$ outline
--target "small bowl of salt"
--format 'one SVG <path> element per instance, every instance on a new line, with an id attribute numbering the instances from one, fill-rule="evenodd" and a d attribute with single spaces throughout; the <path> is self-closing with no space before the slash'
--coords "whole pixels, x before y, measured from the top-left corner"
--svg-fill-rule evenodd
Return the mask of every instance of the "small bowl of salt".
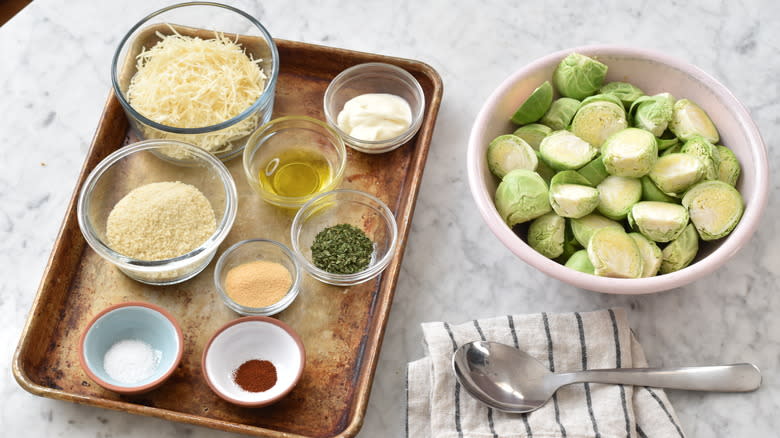
<path id="1" fill-rule="evenodd" d="M 90 378 L 104 388 L 122 394 L 130 395 L 148 392 L 162 385 L 172 374 L 179 364 L 182 357 L 183 347 L 183 336 L 180 326 L 169 312 L 159 306 L 142 302 L 127 302 L 108 307 L 103 310 L 92 319 L 82 334 L 79 345 L 79 354 L 81 366 Z"/>

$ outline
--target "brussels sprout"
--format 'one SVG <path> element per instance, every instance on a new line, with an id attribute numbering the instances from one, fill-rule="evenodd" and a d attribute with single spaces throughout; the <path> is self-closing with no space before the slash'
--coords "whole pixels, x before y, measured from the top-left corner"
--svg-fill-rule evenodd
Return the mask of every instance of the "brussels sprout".
<path id="1" fill-rule="evenodd" d="M 598 230 L 602 228 L 610 227 L 624 230 L 623 226 L 619 223 L 597 214 L 592 214 L 579 218 L 570 220 L 572 231 L 576 240 L 584 247 L 587 247 L 591 237 Z"/>
<path id="2" fill-rule="evenodd" d="M 655 276 L 659 270 L 663 259 L 662 252 L 655 242 L 651 241 L 641 234 L 637 233 L 629 233 L 629 235 L 635 242 L 638 248 L 643 261 L 642 278 Z"/>
<path id="3" fill-rule="evenodd" d="M 695 136 L 700 135 L 710 142 L 714 144 L 719 141 L 719 135 L 716 128 L 706 112 L 693 102 L 687 99 L 681 99 L 674 104 L 673 115 L 669 128 L 678 138 L 684 141 L 689 140 Z"/>
<path id="4" fill-rule="evenodd" d="M 601 86 L 607 71 L 607 66 L 587 56 L 576 53 L 571 53 L 559 63 L 553 74 L 553 83 L 560 94 L 564 96 L 581 100 L 586 97 L 595 93 Z"/>
<path id="5" fill-rule="evenodd" d="M 643 201 L 635 204 L 631 209 L 629 216 L 629 223 L 633 229 L 637 230 L 647 238 L 656 242 L 668 242 L 677 238 L 683 231 L 689 221 L 689 214 L 685 207 L 675 204 L 663 202 L 649 201 Z"/>
<path id="6" fill-rule="evenodd" d="M 726 183 L 735 187 L 741 172 L 741 168 L 738 160 L 735 154 L 725 146 L 719 145 L 717 147 L 719 159 L 718 175 L 717 179 Z"/>
<path id="7" fill-rule="evenodd" d="M 648 174 L 657 159 L 658 152 L 656 144 L 656 138 L 649 132 L 642 129 L 628 128 L 611 135 L 604 143 L 601 150 L 606 171 L 612 175 L 627 177 L 638 178 Z"/>
<path id="8" fill-rule="evenodd" d="M 576 252 L 569 257 L 565 264 L 565 266 L 583 273 L 591 274 L 595 274 L 595 269 L 588 256 L 587 250 L 583 249 Z"/>
<path id="9" fill-rule="evenodd" d="M 693 155 L 699 158 L 704 166 L 704 179 L 709 180 L 713 180 L 718 179 L 719 161 L 719 152 L 715 145 L 700 136 L 696 136 L 684 143 L 681 149 L 682 153 Z"/>
<path id="10" fill-rule="evenodd" d="M 651 179 L 661 191 L 671 194 L 681 193 L 703 178 L 705 171 L 702 161 L 696 157 L 692 155 L 680 153 L 673 153 L 668 155 L 664 155 L 659 158 L 649 173 Z"/>
<path id="11" fill-rule="evenodd" d="M 593 159 L 598 152 L 598 150 L 585 141 L 568 131 L 556 131 L 543 139 L 540 146 L 540 153 L 543 160 L 552 168 L 556 170 L 574 170 L 583 166 Z"/>
<path id="12" fill-rule="evenodd" d="M 595 274 L 599 276 L 622 278 L 640 278 L 643 272 L 643 260 L 636 243 L 624 230 L 610 227 L 606 227 L 596 231 L 591 238 L 587 251 L 590 261 L 593 265 Z"/>
<path id="13" fill-rule="evenodd" d="M 542 139 L 551 133 L 552 131 L 549 127 L 541 124 L 530 124 L 518 128 L 512 133 L 526 141 L 534 150 L 538 150 Z"/>
<path id="14" fill-rule="evenodd" d="M 571 131 L 576 135 L 589 143 L 595 147 L 600 148 L 604 141 L 611 135 L 626 128 L 628 125 L 625 113 L 621 103 L 616 103 L 606 99 L 599 99 L 592 101 L 587 101 L 583 102 L 574 117 L 571 123 Z M 608 96 L 614 99 L 614 97 L 609 95 L 600 95 L 600 97 Z"/>
<path id="15" fill-rule="evenodd" d="M 599 201 L 598 190 L 589 186 L 587 180 L 575 171 L 564 171 L 555 175 L 552 179 L 550 185 L 550 203 L 554 211 L 559 215 L 563 217 L 574 218 L 579 218 L 591 213 L 596 207 Z"/>
<path id="16" fill-rule="evenodd" d="M 679 203 L 680 199 L 668 195 L 660 190 L 652 181 L 648 176 L 643 176 L 640 180 L 642 187 L 642 201 L 652 201 L 674 203 Z"/>
<path id="17" fill-rule="evenodd" d="M 635 101 L 646 94 L 643 91 L 637 87 L 631 84 L 623 82 L 610 82 L 601 87 L 599 91 L 600 94 L 611 94 L 617 97 L 622 103 L 627 110 Z"/>
<path id="18" fill-rule="evenodd" d="M 688 210 L 691 220 L 702 240 L 707 241 L 719 239 L 728 235 L 738 223 L 744 210 L 744 202 L 739 192 L 733 186 L 718 180 L 699 183 L 688 190 L 683 197 L 682 204 Z"/>
<path id="19" fill-rule="evenodd" d="M 552 85 L 546 80 L 544 83 L 534 90 L 531 94 L 521 105 L 512 117 L 511 121 L 517 124 L 523 125 L 535 122 L 541 118 L 547 111 L 551 105 L 553 94 Z"/>
<path id="20" fill-rule="evenodd" d="M 549 127 L 554 130 L 562 130 L 567 128 L 578 109 L 581 101 L 571 98 L 563 97 L 554 101 L 551 105 L 549 109 L 538 122 Z"/>
<path id="21" fill-rule="evenodd" d="M 588 184 L 595 187 L 603 181 L 609 175 L 605 167 L 601 156 L 598 156 L 580 169 L 577 172 L 587 180 Z"/>
<path id="22" fill-rule="evenodd" d="M 548 188 L 543 179 L 535 172 L 523 169 L 515 169 L 506 174 L 497 188 L 495 196 L 495 205 L 500 215 L 510 227 L 536 218 L 551 211 L 548 199 Z"/>
<path id="23" fill-rule="evenodd" d="M 698 251 L 699 238 L 693 224 L 688 224 L 679 237 L 668 244 L 662 251 L 663 258 L 660 271 L 663 274 L 674 272 L 686 267 L 693 261 Z"/>
<path id="24" fill-rule="evenodd" d="M 630 209 L 635 203 L 640 201 L 642 194 L 642 187 L 639 179 L 615 176 L 609 176 L 597 186 L 599 193 L 599 203 L 597 208 L 598 212 L 607 217 L 614 220 L 620 220 L 625 219 Z"/>
<path id="25" fill-rule="evenodd" d="M 544 256 L 552 259 L 560 256 L 563 252 L 565 229 L 565 219 L 551 212 L 543 215 L 533 220 L 529 226 L 527 239 L 530 246 Z"/>
<path id="26" fill-rule="evenodd" d="M 535 151 L 521 138 L 511 134 L 499 136 L 490 142 L 487 151 L 487 161 L 490 171 L 499 178 L 503 178 L 509 171 L 517 169 L 535 170 L 538 163 L 538 159 Z"/>
<path id="27" fill-rule="evenodd" d="M 674 97 L 668 93 L 662 93 L 654 96 L 645 96 L 638 99 L 632 104 L 629 113 L 634 126 L 649 131 L 656 137 L 660 137 L 667 128 L 673 116 Z"/>

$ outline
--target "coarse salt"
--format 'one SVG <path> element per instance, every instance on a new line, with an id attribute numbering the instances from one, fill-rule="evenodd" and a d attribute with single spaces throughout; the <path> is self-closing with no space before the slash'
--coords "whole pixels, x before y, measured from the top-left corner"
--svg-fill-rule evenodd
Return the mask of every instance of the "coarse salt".
<path id="1" fill-rule="evenodd" d="M 160 363 L 162 352 L 153 348 L 145 342 L 134 339 L 124 339 L 115 343 L 109 348 L 104 357 L 103 364 L 104 369 L 109 376 L 118 382 L 125 384 L 132 384 L 140 382 L 150 377 L 154 374 Z"/>

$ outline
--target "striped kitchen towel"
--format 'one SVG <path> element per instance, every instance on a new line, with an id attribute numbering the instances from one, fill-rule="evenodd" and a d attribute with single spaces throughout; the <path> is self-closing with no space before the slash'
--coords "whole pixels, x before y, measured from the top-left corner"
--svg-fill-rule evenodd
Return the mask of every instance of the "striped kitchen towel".
<path id="1" fill-rule="evenodd" d="M 545 406 L 529 414 L 507 414 L 487 407 L 470 396 L 456 381 L 451 366 L 451 357 L 457 347 L 470 341 L 485 340 L 506 343 L 527 352 L 553 370 L 562 372 L 597 368 L 646 367 L 647 363 L 642 349 L 630 329 L 625 310 L 617 308 L 591 312 L 558 314 L 539 314 L 500 317 L 453 325 L 444 322 L 424 323 L 422 327 L 428 356 L 409 364 L 407 372 L 407 416 L 406 433 L 408 437 L 423 438 L 501 437 L 506 438 L 535 437 L 602 438 L 685 437 L 678 419 L 663 390 L 651 388 L 588 383 L 570 385 L 559 390 Z"/>

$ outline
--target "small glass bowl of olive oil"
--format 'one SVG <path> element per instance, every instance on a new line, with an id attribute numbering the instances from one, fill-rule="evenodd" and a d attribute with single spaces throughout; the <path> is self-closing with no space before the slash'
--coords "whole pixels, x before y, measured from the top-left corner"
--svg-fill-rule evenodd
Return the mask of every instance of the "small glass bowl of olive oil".
<path id="1" fill-rule="evenodd" d="M 249 183 L 261 196 L 265 201 L 277 206 L 289 208 L 298 208 L 314 196 L 334 189 L 340 184 L 346 165 L 346 149 L 342 139 L 333 129 L 321 121 L 305 116 L 288 116 L 275 119 L 262 126 L 250 137 L 244 150 L 243 159 L 244 170 Z"/>

